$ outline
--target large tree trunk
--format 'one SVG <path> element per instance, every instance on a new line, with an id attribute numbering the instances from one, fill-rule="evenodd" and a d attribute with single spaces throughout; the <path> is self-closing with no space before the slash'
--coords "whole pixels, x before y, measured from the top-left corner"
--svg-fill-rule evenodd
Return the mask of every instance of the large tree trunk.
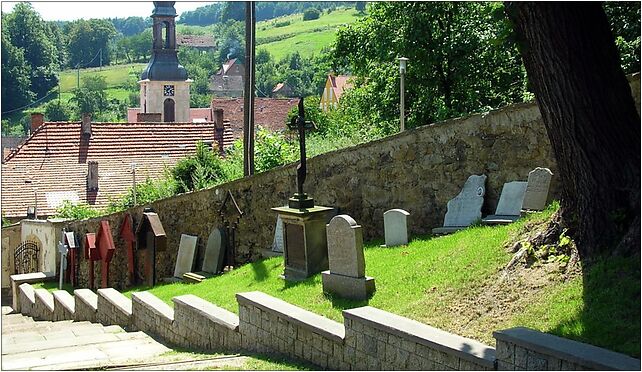
<path id="1" fill-rule="evenodd" d="M 622 241 L 628 254 L 640 251 L 640 119 L 626 78 L 620 66 L 619 56 L 601 3 L 543 3 L 508 2 L 506 8 L 507 14 L 513 22 L 530 83 L 538 103 L 558 165 L 563 192 L 561 204 L 563 223 L 572 228 L 581 253 L 586 257 L 614 249 Z"/>

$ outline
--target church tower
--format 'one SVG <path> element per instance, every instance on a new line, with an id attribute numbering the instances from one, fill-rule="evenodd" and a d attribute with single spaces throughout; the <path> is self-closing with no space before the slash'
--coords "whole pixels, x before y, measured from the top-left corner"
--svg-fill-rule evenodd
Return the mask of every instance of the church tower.
<path id="1" fill-rule="evenodd" d="M 151 16 L 153 20 L 153 43 L 151 59 L 141 75 L 140 86 L 140 104 L 142 113 L 161 113 L 162 122 L 190 122 L 190 85 L 192 80 L 188 79 L 187 72 L 183 66 L 178 63 L 175 26 L 176 11 L 174 7 L 175 2 L 163 1 L 154 1 L 154 9 Z"/>

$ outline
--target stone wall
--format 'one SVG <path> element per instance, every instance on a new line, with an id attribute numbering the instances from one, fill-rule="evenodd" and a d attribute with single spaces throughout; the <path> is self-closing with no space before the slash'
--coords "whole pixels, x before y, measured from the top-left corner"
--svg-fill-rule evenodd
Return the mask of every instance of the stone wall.
<path id="1" fill-rule="evenodd" d="M 239 306 L 239 317 L 193 295 L 173 297 L 174 309 L 148 292 L 135 292 L 130 300 L 112 288 L 99 290 L 97 303 L 98 309 L 98 321 L 106 325 L 118 325 L 127 329 L 141 329 L 166 343 L 181 347 L 212 352 L 255 352 L 272 355 L 283 355 L 290 359 L 303 361 L 324 369 L 347 370 L 511 370 L 607 369 L 640 370 L 640 360 L 603 349 L 524 328 L 516 328 L 495 332 L 497 349 L 463 337 L 443 331 L 415 321 L 368 306 L 344 311 L 344 324 L 338 323 L 260 292 L 238 293 L 237 298 Z M 33 316 L 38 312 L 34 306 L 34 291 L 31 285 L 24 283 L 20 287 L 23 314 Z M 75 290 L 77 321 L 79 305 L 88 298 L 86 290 Z M 54 308 L 47 310 L 52 314 L 40 314 L 43 318 L 52 317 L 59 303 L 54 301 Z"/>
<path id="2" fill-rule="evenodd" d="M 21 242 L 21 224 L 15 224 L 7 227 L 2 228 L 1 247 L 2 273 L 1 280 L 0 280 L 2 289 L 10 287 L 10 276 L 15 274 L 14 257 L 15 250 Z"/>
<path id="3" fill-rule="evenodd" d="M 319 205 L 332 206 L 353 217 L 363 228 L 364 240 L 383 236 L 383 212 L 394 207 L 410 211 L 409 228 L 411 235 L 425 234 L 442 225 L 448 200 L 457 195 L 467 178 L 474 173 L 488 175 L 483 214 L 493 214 L 503 183 L 518 180 L 526 180 L 529 171 L 538 166 L 550 168 L 553 173 L 549 201 L 560 196 L 558 170 L 538 108 L 534 102 L 504 107 L 487 113 L 473 115 L 424 126 L 376 141 L 310 158 L 305 189 Z M 273 242 L 276 214 L 269 208 L 285 205 L 296 188 L 296 163 L 285 166 L 199 192 L 193 192 L 154 202 L 150 205 L 158 214 L 167 235 L 167 251 L 158 253 L 156 263 L 159 278 L 172 276 L 181 234 L 198 235 L 196 270 L 200 270 L 205 245 L 211 229 L 222 225 L 218 213 L 227 190 L 231 191 L 244 213 L 237 230 L 237 260 L 242 263 L 259 259 L 261 250 L 269 248 Z M 109 286 L 121 289 L 127 287 L 127 257 L 124 241 L 118 236 L 124 212 L 102 218 L 110 222 L 116 248 L 111 266 Z M 99 219 L 68 222 L 67 227 L 82 238 L 88 232 L 97 232 Z M 87 260 L 80 259 L 80 286 L 87 286 Z M 630 78 L 635 99 L 639 107 L 639 73 Z M 143 206 L 129 210 L 136 224 L 140 222 Z M 96 265 L 96 281 L 100 276 L 100 265 Z"/>
<path id="4" fill-rule="evenodd" d="M 89 289 L 75 289 L 74 292 L 74 315 L 73 320 L 78 321 L 84 321 L 97 322 L 97 308 L 98 304 L 97 295 Z"/>

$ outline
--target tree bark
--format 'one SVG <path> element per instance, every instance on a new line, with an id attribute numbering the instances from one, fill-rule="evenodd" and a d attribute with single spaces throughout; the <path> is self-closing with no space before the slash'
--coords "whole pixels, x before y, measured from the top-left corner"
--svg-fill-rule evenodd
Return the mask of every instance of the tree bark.
<path id="1" fill-rule="evenodd" d="M 536 97 L 558 165 L 562 187 L 561 211 L 563 223 L 571 228 L 582 256 L 590 256 L 612 251 L 622 242 L 618 249 L 636 254 L 640 249 L 640 118 L 626 78 L 620 66 L 620 60 L 606 16 L 599 3 L 508 2 L 505 10 L 513 23 L 530 83 Z"/>

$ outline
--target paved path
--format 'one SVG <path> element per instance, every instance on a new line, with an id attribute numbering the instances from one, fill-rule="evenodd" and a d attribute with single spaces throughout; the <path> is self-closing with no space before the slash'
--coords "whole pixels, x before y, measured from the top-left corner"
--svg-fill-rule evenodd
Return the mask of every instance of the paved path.
<path id="1" fill-rule="evenodd" d="M 10 314 L 12 308 L 2 306 L 2 370 L 32 369 L 49 370 L 94 368 L 112 365 L 121 365 L 143 361 L 152 361 L 154 357 L 171 350 L 142 332 L 126 332 L 119 326 L 104 326 L 97 323 L 64 321 L 55 322 L 34 320 L 21 314 Z"/>

